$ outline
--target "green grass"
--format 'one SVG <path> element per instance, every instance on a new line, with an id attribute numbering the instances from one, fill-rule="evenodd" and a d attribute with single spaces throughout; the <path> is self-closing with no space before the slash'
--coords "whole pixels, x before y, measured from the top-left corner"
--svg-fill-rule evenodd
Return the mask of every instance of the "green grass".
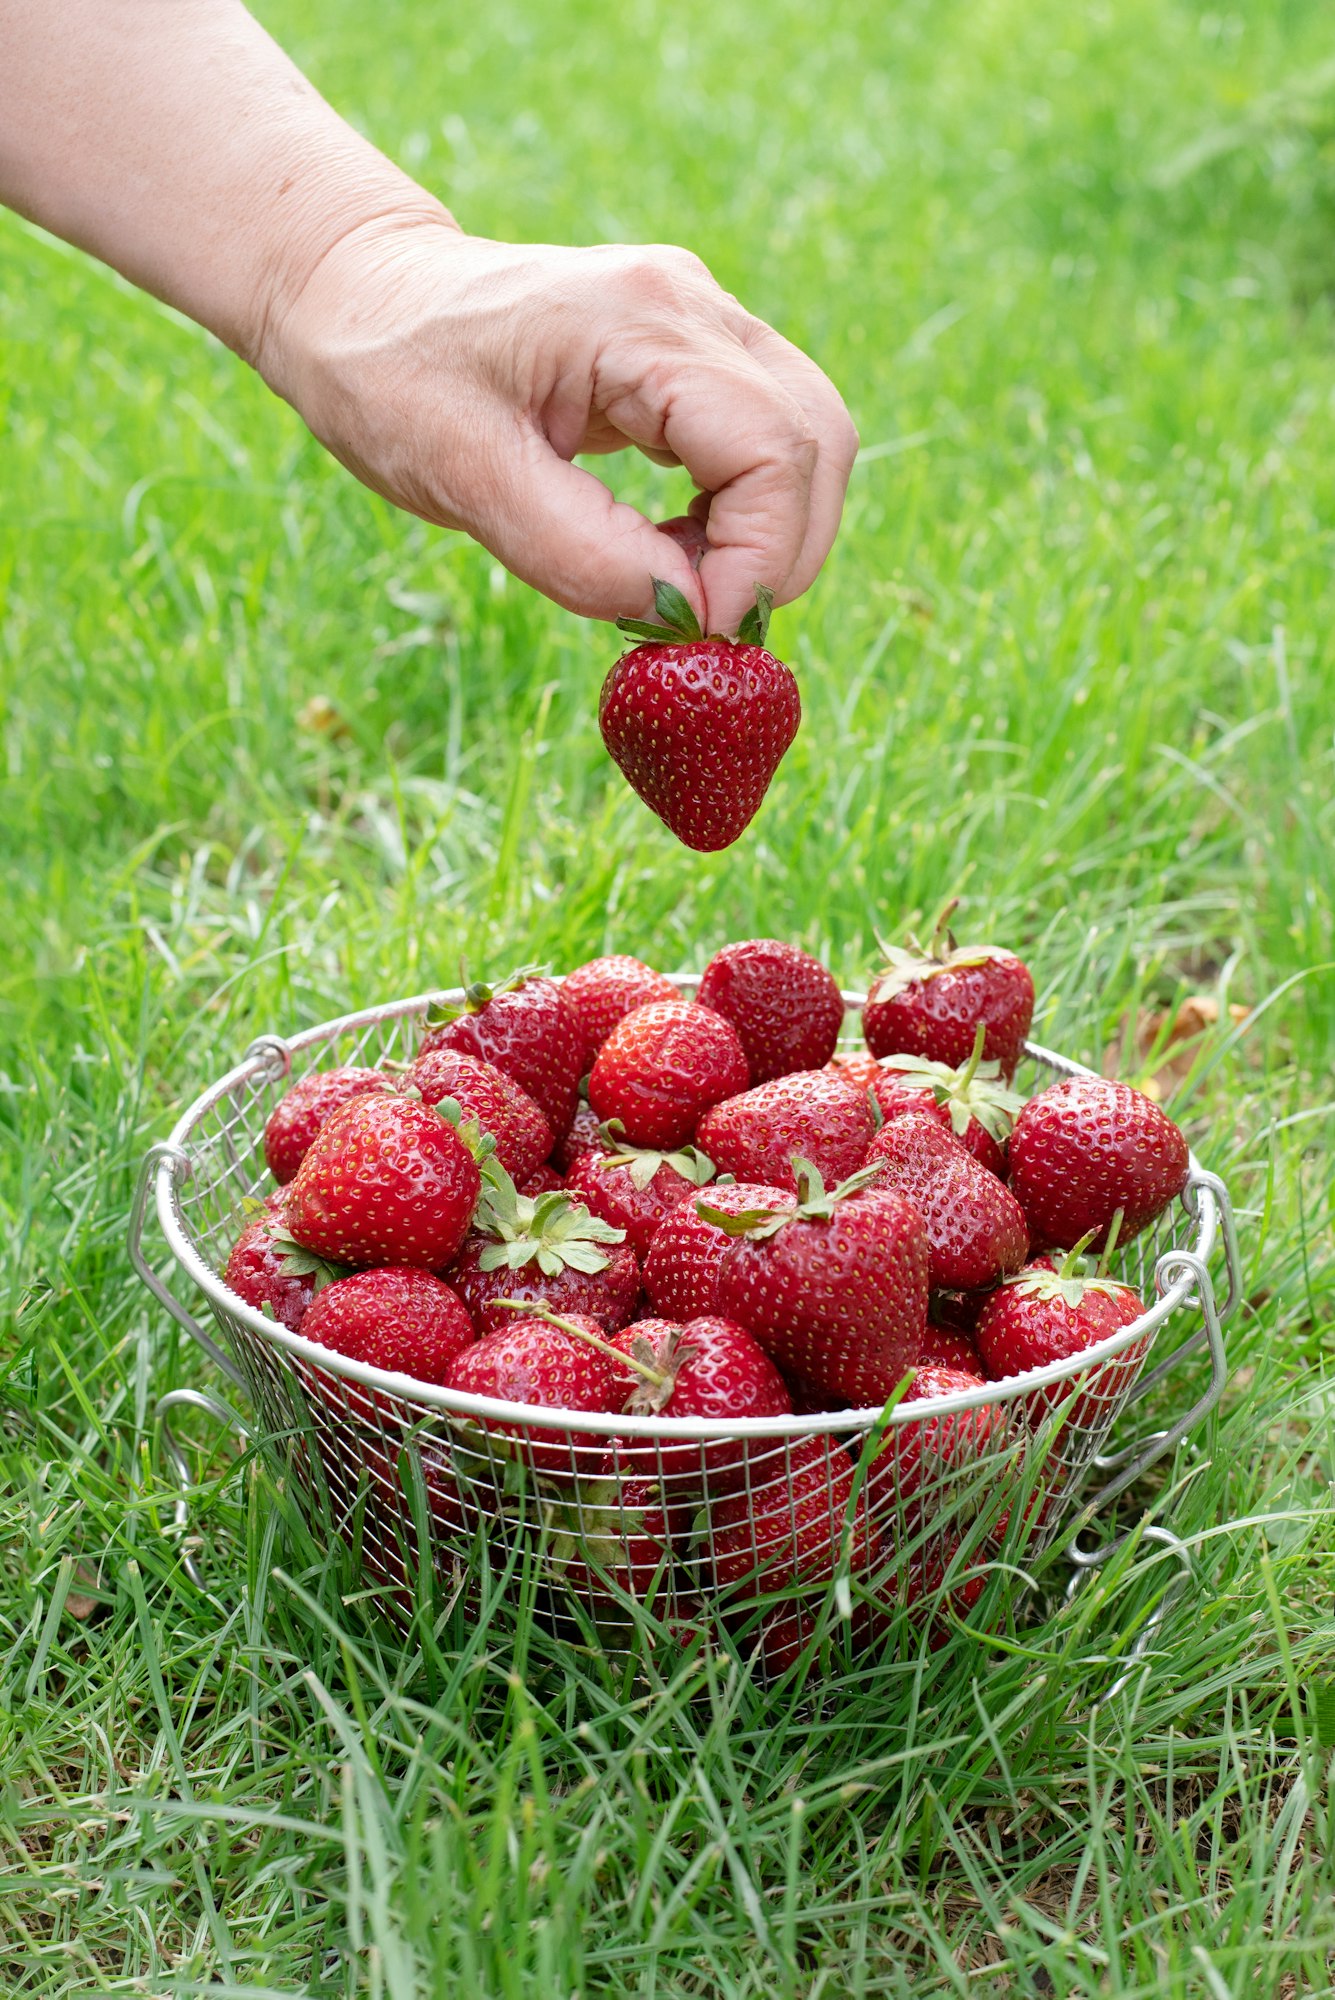
<path id="1" fill-rule="evenodd" d="M 214 344 L 35 232 L 1 219 L 0 815 L 7 947 L 0 961 L 0 1188 L 7 1311 L 0 1649 L 0 1986 L 15 1994 L 742 1996 L 1327 1994 L 1335 1980 L 1335 1479 L 1330 1146 L 1335 1044 L 1335 348 L 1335 118 L 1328 11 L 1315 0 L 1244 0 L 1224 14 L 1163 0 L 634 6 L 498 3 L 482 12 L 276 0 L 265 15 L 335 101 L 486 233 L 559 240 L 680 239 L 822 361 L 847 392 L 866 446 L 828 572 L 774 633 L 803 680 L 806 725 L 754 830 L 726 856 L 689 857 L 634 802 L 600 752 L 595 695 L 613 647 L 458 545 L 372 501 Z M 261 1466 L 194 1423 L 205 1596 L 177 1568 L 169 1480 L 153 1448 L 156 1397 L 210 1372 L 131 1278 L 123 1238 L 136 1158 L 252 1034 L 507 963 L 632 948 L 671 970 L 755 929 L 805 940 L 854 982 L 875 944 L 956 891 L 974 922 L 1032 955 L 1044 1037 L 1096 1060 L 1136 1009 L 1200 990 L 1266 1011 L 1204 1044 L 1178 1108 L 1239 1201 L 1247 1278 L 1223 1412 L 1120 1513 L 1172 1523 L 1196 1563 L 1126 1691 L 1093 1705 L 1170 1574 L 1149 1541 L 1067 1606 L 1059 1564 L 1010 1633 L 764 1689 L 744 1660 L 655 1653 L 638 1680 L 564 1657 L 508 1599 L 474 1622 L 456 1608 L 403 1644 L 300 1532 Z M 626 487 L 675 512 L 672 477 L 628 466 Z"/>

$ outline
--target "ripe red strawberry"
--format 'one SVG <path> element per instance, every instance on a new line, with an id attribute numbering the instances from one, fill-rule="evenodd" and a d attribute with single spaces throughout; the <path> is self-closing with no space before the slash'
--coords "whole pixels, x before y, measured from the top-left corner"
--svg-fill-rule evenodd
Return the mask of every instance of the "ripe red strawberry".
<path id="1" fill-rule="evenodd" d="M 905 1109 L 928 1110 L 983 1165 L 999 1177 L 1005 1172 L 1005 1149 L 1024 1100 L 1003 1081 L 1000 1065 L 980 1060 L 986 1032 L 984 1023 L 978 1023 L 974 1049 L 967 1063 L 958 1068 L 909 1055 L 890 1055 L 877 1064 L 878 1073 L 870 1087 L 883 1119 L 901 1115 Z"/>
<path id="2" fill-rule="evenodd" d="M 477 982 L 469 987 L 462 1004 L 440 1002 L 429 1010 L 419 1055 L 440 1048 L 457 1049 L 488 1061 L 513 1078 L 541 1108 L 558 1142 L 566 1136 L 575 1113 L 579 1081 L 583 1071 L 583 1033 L 578 1017 L 565 1001 L 559 982 L 525 969 L 497 987 Z"/>
<path id="3" fill-rule="evenodd" d="M 735 1239 L 724 1257 L 719 1288 L 722 1311 L 751 1331 L 781 1368 L 829 1396 L 834 1407 L 879 1406 L 914 1367 L 926 1324 L 928 1245 L 917 1210 L 894 1191 L 865 1185 L 878 1169 L 865 1169 L 828 1194 L 816 1168 L 799 1163 L 797 1202 L 787 1196 L 785 1207 L 726 1215 L 700 1197 L 696 1206 Z"/>
<path id="4" fill-rule="evenodd" d="M 989 1376 L 1002 1379 L 1069 1359 L 1117 1333 L 1147 1311 L 1143 1299 L 1133 1287 L 1114 1281 L 1082 1255 L 1086 1242 L 1075 1245 L 1058 1266 L 1049 1257 L 1041 1257 L 1001 1285 L 989 1300 L 979 1320 L 975 1340 Z M 1097 1368 L 1066 1418 L 1067 1425 L 1098 1425 L 1137 1375 L 1150 1341 L 1144 1334 Z M 1030 1422 L 1038 1422 L 1071 1395 L 1077 1383 L 1071 1377 L 1035 1391 L 1026 1401 Z"/>
<path id="5" fill-rule="evenodd" d="M 264 1131 L 264 1149 L 269 1171 L 280 1186 L 291 1181 L 314 1139 L 330 1115 L 349 1099 L 368 1092 L 386 1093 L 394 1087 L 386 1076 L 373 1069 L 345 1067 L 309 1073 L 290 1087 L 269 1116 Z"/>
<path id="6" fill-rule="evenodd" d="M 498 1302 L 507 1298 L 545 1305 L 561 1313 L 591 1316 L 606 1328 L 618 1328 L 631 1318 L 639 1292 L 639 1266 L 621 1230 L 608 1226 L 563 1189 L 533 1197 L 521 1196 L 507 1177 L 493 1167 L 471 1233 L 446 1275 L 463 1299 L 480 1334 L 508 1325 L 512 1315 Z"/>
<path id="7" fill-rule="evenodd" d="M 457 1356 L 448 1373 L 447 1386 L 454 1391 L 572 1413 L 616 1412 L 624 1396 L 618 1371 L 602 1348 L 605 1332 L 598 1321 L 583 1315 L 567 1315 L 568 1327 L 549 1317 L 508 1315 L 509 1323 L 483 1335 Z M 489 1463 L 495 1473 L 510 1459 L 525 1463 L 534 1471 L 567 1484 L 573 1478 L 602 1478 L 610 1463 L 610 1439 L 600 1434 L 514 1423 L 499 1417 L 455 1418 L 457 1430 L 474 1435 L 457 1457 L 470 1478 Z M 485 1472 L 477 1482 L 485 1492 Z"/>
<path id="8" fill-rule="evenodd" d="M 828 1184 L 846 1177 L 863 1163 L 876 1130 L 868 1098 L 823 1069 L 782 1076 L 721 1102 L 703 1115 L 697 1127 L 697 1142 L 719 1169 L 742 1179 L 796 1189 L 793 1161 L 797 1155 L 814 1163 Z"/>
<path id="9" fill-rule="evenodd" d="M 405 1264 L 435 1269 L 447 1264 L 464 1239 L 481 1189 L 480 1171 L 472 1150 L 444 1116 L 417 1100 L 395 1095 L 370 1094 L 353 1098 L 330 1117 L 310 1147 L 288 1191 L 287 1217 L 291 1234 L 299 1244 L 325 1258 L 348 1265 Z"/>
<path id="10" fill-rule="evenodd" d="M 864 1492 L 853 1507 L 854 1469 L 839 1439 L 830 1434 L 794 1438 L 779 1458 L 777 1474 L 763 1484 L 723 1496 L 710 1508 L 709 1541 L 716 1584 L 745 1598 L 798 1586 L 809 1590 L 830 1581 L 844 1560 L 855 1575 L 875 1564 L 880 1536 L 868 1513 Z"/>
<path id="11" fill-rule="evenodd" d="M 598 1053 L 589 1080 L 589 1100 L 601 1120 L 619 1120 L 627 1140 L 634 1145 L 669 1150 L 691 1141 L 700 1116 L 713 1105 L 746 1089 L 749 1081 L 746 1059 L 734 1028 L 719 1015 L 695 1003 L 679 1000 L 646 1005 L 625 1016 Z"/>
<path id="12" fill-rule="evenodd" d="M 723 1229 L 699 1215 L 697 1202 L 688 1198 L 659 1224 L 643 1268 L 644 1286 L 656 1313 L 677 1322 L 720 1313 L 719 1278 L 730 1240 Z M 735 1217 L 750 1209 L 767 1211 L 794 1204 L 795 1196 L 769 1185 L 738 1184 L 711 1187 L 708 1199 L 710 1208 Z"/>
<path id="13" fill-rule="evenodd" d="M 684 1325 L 661 1319 L 641 1319 L 612 1336 L 610 1344 L 627 1355 L 629 1364 L 623 1379 L 629 1413 L 719 1420 L 791 1415 L 791 1398 L 782 1377 L 762 1348 L 744 1328 L 723 1318 L 702 1315 Z M 759 1449 L 753 1456 L 749 1442 L 722 1439 L 669 1444 L 659 1441 L 651 1445 L 652 1469 L 677 1494 L 687 1487 L 715 1496 L 746 1484 L 753 1468 L 773 1447 L 773 1440 L 754 1440 Z M 642 1441 L 628 1437 L 621 1448 L 631 1458 Z"/>
<path id="14" fill-rule="evenodd" d="M 420 1055 L 405 1075 L 405 1085 L 419 1092 L 423 1102 L 434 1105 L 450 1099 L 459 1106 L 463 1121 L 471 1120 L 495 1141 L 495 1157 L 517 1183 L 526 1180 L 545 1160 L 553 1145 L 551 1127 L 538 1104 L 509 1074 L 488 1061 L 451 1048 L 437 1048 Z"/>
<path id="15" fill-rule="evenodd" d="M 984 1059 L 998 1062 L 1007 1081 L 1014 1075 L 1032 1019 L 1035 987 L 1027 967 L 1013 953 L 990 946 L 957 946 L 947 930 L 953 904 L 944 912 L 928 949 L 911 940 L 908 949 L 887 948 L 887 967 L 873 983 L 862 1015 L 867 1046 L 877 1058 L 903 1052 L 958 1067 L 968 1063 L 979 1022 L 985 1023 Z"/>
<path id="16" fill-rule="evenodd" d="M 303 1337 L 368 1366 L 436 1385 L 442 1383 L 455 1356 L 476 1337 L 472 1322 L 459 1295 L 434 1275 L 419 1268 L 390 1266 L 352 1273 L 322 1287 L 307 1309 L 302 1328 Z M 401 1413 L 391 1399 L 352 1380 L 320 1371 L 320 1388 L 326 1400 L 372 1423 L 378 1409 L 393 1418 Z"/>
<path id="17" fill-rule="evenodd" d="M 952 1499 L 960 1478 L 986 1454 L 993 1439 L 996 1417 L 994 1406 L 983 1404 L 962 1410 L 925 1415 L 915 1421 L 891 1422 L 867 1473 L 867 1492 L 874 1508 L 916 1520 L 925 1508 L 929 1517 Z M 945 1368 L 919 1367 L 901 1410 L 986 1387 L 983 1375 Z M 981 1489 L 975 1496 L 975 1507 L 983 1501 Z"/>
<path id="18" fill-rule="evenodd" d="M 653 594 L 661 625 L 618 619 L 619 628 L 649 641 L 626 652 L 608 673 L 600 698 L 599 718 L 604 744 L 634 790 L 688 848 L 708 852 L 731 846 L 755 816 L 775 771 L 796 734 L 802 713 L 799 692 L 791 671 L 763 647 L 772 594 L 758 587 L 756 609 L 745 616 L 736 641 L 715 634 L 705 638 L 688 603 L 672 586 L 655 581 Z"/>
<path id="19" fill-rule="evenodd" d="M 633 956 L 618 954 L 593 959 L 574 969 L 561 982 L 562 995 L 580 1023 L 583 1052 L 581 1073 L 587 1072 L 598 1050 L 625 1015 L 641 1005 L 679 999 L 681 995 L 669 979 Z"/>
<path id="20" fill-rule="evenodd" d="M 1182 1132 L 1152 1100 L 1127 1085 L 1092 1077 L 1079 1077 L 1054 1084 L 1029 1101 L 1017 1120 L 1010 1151 L 1011 1185 L 1024 1208 L 1035 1243 L 1067 1248 L 1091 1231 L 1093 1247 L 1102 1248 L 1115 1214 L 1121 1213 L 1120 1238 L 1124 1241 L 1148 1225 L 1183 1191 L 1189 1171 L 1189 1152 Z"/>
<path id="21" fill-rule="evenodd" d="M 838 1076 L 852 1087 L 860 1091 L 870 1090 L 883 1074 L 879 1060 L 866 1051 L 840 1051 L 833 1056 L 826 1067 L 828 1072 Z"/>
<path id="22" fill-rule="evenodd" d="M 564 1175 L 580 1155 L 586 1153 L 603 1154 L 613 1149 L 603 1131 L 603 1122 L 585 1099 L 580 1098 L 570 1132 L 554 1146 L 551 1157 L 552 1164 L 560 1174 Z"/>
<path id="23" fill-rule="evenodd" d="M 362 1436 L 357 1439 L 361 1464 L 355 1471 L 344 1450 L 324 1452 L 322 1467 L 332 1518 L 330 1525 L 355 1553 L 365 1574 L 388 1591 L 391 1603 L 406 1615 L 412 1612 L 420 1569 L 440 1567 L 441 1541 L 462 1553 L 471 1542 L 475 1513 L 466 1507 L 456 1481 L 448 1443 L 436 1436 L 412 1438 L 399 1451 L 386 1450 Z M 423 1549 L 415 1509 L 419 1478 L 429 1544 Z"/>
<path id="24" fill-rule="evenodd" d="M 832 1055 L 845 1011 L 837 982 L 819 961 L 795 945 L 771 939 L 755 939 L 724 945 L 705 968 L 695 998 L 723 1016 L 737 1029 L 754 1085 L 798 1071 L 821 1069 Z"/>
<path id="25" fill-rule="evenodd" d="M 1018 1269 L 1028 1253 L 1029 1241 L 1024 1214 L 1012 1193 L 927 1112 L 908 1112 L 884 1124 L 873 1140 L 867 1158 L 881 1167 L 880 1185 L 892 1187 L 913 1204 L 923 1218 L 930 1247 L 930 1280 L 933 1288 L 966 1291 L 993 1284 L 1004 1274 Z"/>
<path id="26" fill-rule="evenodd" d="M 318 1259 L 293 1260 L 286 1211 L 286 1191 L 271 1195 L 250 1217 L 232 1249 L 224 1274 L 224 1283 L 255 1310 L 265 1311 L 292 1332 L 297 1332 L 314 1295 L 320 1271 Z"/>
<path id="27" fill-rule="evenodd" d="M 919 1631 L 926 1624 L 928 1646 L 936 1651 L 953 1636 L 952 1617 L 967 1623 L 969 1614 L 983 1594 L 987 1578 L 975 1567 L 976 1557 L 953 1579 L 949 1591 L 942 1589 L 962 1547 L 962 1536 L 950 1529 L 927 1538 L 898 1562 L 891 1574 L 880 1577 L 873 1595 L 860 1603 L 855 1612 L 855 1636 L 865 1642 L 873 1642 L 884 1634 L 901 1604 Z"/>
<path id="28" fill-rule="evenodd" d="M 669 1153 L 619 1144 L 609 1130 L 609 1153 L 585 1152 L 574 1160 L 564 1184 L 577 1200 L 582 1200 L 592 1213 L 624 1233 L 638 1259 L 644 1259 L 660 1223 L 688 1196 L 713 1178 L 714 1164 L 693 1146 Z"/>
<path id="29" fill-rule="evenodd" d="M 544 1164 L 536 1168 L 519 1187 L 519 1192 L 527 1197 L 534 1198 L 543 1193 L 563 1190 L 565 1186 L 564 1178 L 550 1166 Z"/>
<path id="30" fill-rule="evenodd" d="M 918 1355 L 919 1368 L 943 1368 L 981 1376 L 986 1372 L 971 1334 L 960 1326 L 940 1317 L 942 1299 L 967 1300 L 974 1314 L 973 1325 L 991 1293 L 943 1294 L 932 1294 L 929 1304 L 929 1320 Z"/>
<path id="31" fill-rule="evenodd" d="M 793 1667 L 816 1635 L 819 1623 L 816 1614 L 801 1604 L 778 1604 L 768 1611 L 757 1626 L 743 1636 L 739 1642 L 746 1653 L 757 1652 L 764 1678 L 775 1681 Z"/>

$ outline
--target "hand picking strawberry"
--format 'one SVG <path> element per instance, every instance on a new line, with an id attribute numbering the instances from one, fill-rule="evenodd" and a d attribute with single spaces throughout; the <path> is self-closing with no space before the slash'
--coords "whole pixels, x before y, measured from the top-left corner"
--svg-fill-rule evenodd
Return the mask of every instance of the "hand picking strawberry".
<path id="1" fill-rule="evenodd" d="M 802 712 L 797 684 L 789 669 L 764 648 L 773 593 L 757 585 L 755 607 L 743 618 L 736 640 L 719 634 L 703 635 L 692 607 L 673 585 L 653 581 L 658 624 L 619 618 L 618 628 L 645 641 L 624 654 L 608 673 L 600 698 L 599 719 L 604 743 L 633 789 L 687 847 L 708 853 L 733 844 L 756 815 L 777 767 L 796 734 Z"/>

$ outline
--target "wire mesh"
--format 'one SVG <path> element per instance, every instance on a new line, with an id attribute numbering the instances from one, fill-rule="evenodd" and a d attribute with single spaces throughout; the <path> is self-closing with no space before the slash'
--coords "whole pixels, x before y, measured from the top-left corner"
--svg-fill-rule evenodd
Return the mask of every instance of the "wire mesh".
<path id="1" fill-rule="evenodd" d="M 1147 1316 L 1076 1361 L 942 1400 L 725 1426 L 661 1418 L 578 1417 L 459 1395 L 351 1363 L 264 1318 L 230 1292 L 220 1277 L 251 1202 L 269 1189 L 262 1137 L 268 1115 L 290 1083 L 314 1070 L 411 1058 L 432 994 L 331 1021 L 284 1042 L 270 1036 L 188 1109 L 164 1151 L 173 1154 L 158 1178 L 158 1214 L 177 1259 L 203 1290 L 254 1404 L 265 1449 L 298 1493 L 319 1532 L 339 1537 L 368 1583 L 391 1607 L 406 1607 L 424 1576 L 464 1589 L 480 1562 L 525 1557 L 558 1616 L 603 1625 L 631 1596 L 685 1626 L 722 1606 L 751 1619 L 777 1666 L 800 1649 L 812 1627 L 812 1605 L 840 1578 L 852 1627 L 872 1635 L 903 1610 L 943 1632 L 978 1599 L 985 1564 L 1033 1559 L 1060 1530 L 1091 1467 L 1108 1461 L 1118 1422 L 1153 1360 L 1169 1369 L 1192 1345 L 1192 1278 L 1173 1271 L 1175 1251 L 1210 1257 L 1218 1219 L 1205 1175 L 1189 1185 L 1189 1196 L 1120 1250 L 1116 1273 L 1147 1298 Z M 1021 1087 L 1085 1071 L 1051 1052 L 1030 1048 Z M 844 995 L 852 1017 L 862 996 Z"/>

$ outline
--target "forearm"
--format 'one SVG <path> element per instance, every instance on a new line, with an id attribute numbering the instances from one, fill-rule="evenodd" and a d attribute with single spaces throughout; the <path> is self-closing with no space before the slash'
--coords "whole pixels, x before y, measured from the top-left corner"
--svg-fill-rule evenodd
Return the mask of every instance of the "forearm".
<path id="1" fill-rule="evenodd" d="M 259 360 L 267 326 L 284 313 L 320 260 L 345 234 L 378 217 L 452 224 L 448 212 L 338 117 L 237 0 L 0 0 L 0 200 L 120 270 L 125 276 L 196 319 L 249 360 Z"/>

